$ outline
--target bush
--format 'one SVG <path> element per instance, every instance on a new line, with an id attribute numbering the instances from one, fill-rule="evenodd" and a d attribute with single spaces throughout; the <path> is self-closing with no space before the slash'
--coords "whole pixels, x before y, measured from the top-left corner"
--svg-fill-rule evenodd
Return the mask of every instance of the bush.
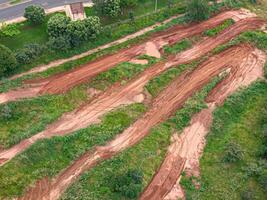
<path id="1" fill-rule="evenodd" d="M 1 111 L 1 117 L 5 118 L 3 119 L 8 119 L 12 118 L 12 111 L 10 107 L 6 104 L 6 106 L 5 104 Z"/>
<path id="2" fill-rule="evenodd" d="M 93 0 L 94 5 L 94 9 L 101 15 L 105 16 L 114 17 L 118 16 L 120 12 L 120 0 Z"/>
<path id="3" fill-rule="evenodd" d="M 12 24 L 3 24 L 1 28 L 0 33 L 4 36 L 8 36 L 10 37 L 20 34 L 20 32 L 16 24 L 14 23 Z"/>
<path id="4" fill-rule="evenodd" d="M 258 179 L 260 184 L 264 190 L 267 190 L 267 169 L 265 169 L 265 171 L 261 173 L 261 174 Z"/>
<path id="5" fill-rule="evenodd" d="M 0 44 L 0 77 L 1 77 L 8 74 L 13 70 L 14 70 L 17 64 L 15 57 L 12 51 L 8 48 L 3 45 Z"/>
<path id="6" fill-rule="evenodd" d="M 85 25 L 83 22 L 84 21 L 77 20 L 79 21 L 71 21 L 67 26 L 67 36 L 69 35 L 70 42 L 72 46 L 77 46 L 82 43 L 81 42 L 86 40 L 87 36 L 87 33 Z"/>
<path id="7" fill-rule="evenodd" d="M 48 42 L 47 45 L 50 49 L 55 50 L 59 50 L 66 51 L 66 50 L 71 48 L 71 42 L 70 37 L 66 36 L 60 36 L 58 37 L 51 37 Z"/>
<path id="8" fill-rule="evenodd" d="M 230 163 L 238 161 L 242 159 L 244 155 L 244 153 L 241 148 L 240 145 L 234 142 L 231 142 L 226 146 L 225 153 L 223 160 L 224 162 L 228 162 Z"/>
<path id="9" fill-rule="evenodd" d="M 56 38 L 62 36 L 66 36 L 67 34 L 67 29 L 69 22 L 70 24 L 70 19 L 64 15 L 60 14 L 57 14 L 53 16 L 48 20 L 47 27 L 48 33 L 50 37 L 52 37 Z"/>
<path id="10" fill-rule="evenodd" d="M 39 24 L 44 22 L 45 18 L 45 12 L 43 8 L 39 6 L 32 5 L 25 8 L 24 18 L 25 17 L 30 23 L 35 24 Z"/>
<path id="11" fill-rule="evenodd" d="M 253 190 L 252 189 L 248 189 L 244 191 L 241 193 L 241 199 L 244 200 L 254 200 L 255 199 L 255 195 Z"/>
<path id="12" fill-rule="evenodd" d="M 111 185 L 111 189 L 115 192 L 119 193 L 123 196 L 131 199 L 136 198 L 137 198 L 139 193 L 141 192 L 143 179 L 143 175 L 142 171 L 138 170 L 130 170 L 125 174 L 121 174 L 112 178 L 113 181 Z"/>
<path id="13" fill-rule="evenodd" d="M 207 0 L 189 0 L 187 4 L 187 10 L 186 15 L 188 20 L 191 21 L 201 21 L 206 19 L 209 18 L 210 12 Z"/>
<path id="14" fill-rule="evenodd" d="M 17 51 L 15 55 L 16 59 L 19 64 L 27 64 L 29 63 L 34 59 L 42 54 L 44 50 L 44 47 L 36 43 L 32 43 L 34 44 L 30 44 L 23 46 L 25 47 Z"/>
<path id="15" fill-rule="evenodd" d="M 83 22 L 85 26 L 87 35 L 87 39 L 93 38 L 97 38 L 95 37 L 99 34 L 101 27 L 100 18 L 96 16 L 91 16 L 87 17 L 84 21 L 83 19 Z"/>

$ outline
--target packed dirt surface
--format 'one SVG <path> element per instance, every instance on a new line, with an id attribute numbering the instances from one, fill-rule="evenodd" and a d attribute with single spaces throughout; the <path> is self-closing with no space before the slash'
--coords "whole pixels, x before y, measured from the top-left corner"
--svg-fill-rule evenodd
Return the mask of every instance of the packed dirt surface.
<path id="1" fill-rule="evenodd" d="M 154 77 L 171 67 L 190 62 L 203 56 L 218 46 L 230 40 L 245 30 L 255 29 L 261 27 L 263 23 L 262 20 L 255 18 L 250 18 L 241 20 L 228 29 L 223 32 L 219 35 L 213 38 L 207 38 L 194 46 L 194 47 L 175 56 L 170 56 L 168 63 L 160 62 L 148 68 L 127 84 L 120 86 L 111 88 L 105 92 L 88 105 L 86 105 L 79 109 L 65 115 L 58 121 L 48 126 L 46 130 L 28 139 L 23 140 L 18 144 L 9 149 L 0 152 L 0 160 L 2 160 L 0 166 L 6 163 L 16 155 L 24 150 L 40 139 L 47 138 L 57 135 L 64 135 L 78 130 L 84 128 L 93 123 L 96 123 L 103 114 L 119 106 L 136 102 L 136 96 L 142 93 L 145 85 Z"/>
<path id="2" fill-rule="evenodd" d="M 187 175 L 198 177 L 200 176 L 199 165 L 199 160 L 202 154 L 205 144 L 205 138 L 212 124 L 212 113 L 216 106 L 222 104 L 228 96 L 235 92 L 239 88 L 247 86 L 257 79 L 263 77 L 263 67 L 266 59 L 266 55 L 257 49 L 252 52 L 248 49 L 249 52 L 251 52 L 248 56 L 244 58 L 240 66 L 235 66 L 231 67 L 228 76 L 219 83 L 209 94 L 206 100 L 209 106 L 193 117 L 190 124 L 176 140 L 174 140 L 169 148 L 169 152 L 160 168 L 149 185 L 146 189 L 140 199 L 163 199 L 167 200 L 176 199 L 185 199 L 184 194 L 180 185 L 179 184 L 181 172 L 185 170 Z M 172 174 L 174 170 L 180 172 L 176 174 Z M 232 56 L 235 56 L 234 52 Z M 181 163 L 186 163 L 182 165 Z"/>
<path id="3" fill-rule="evenodd" d="M 47 94 L 57 94 L 65 92 L 77 85 L 87 81 L 98 74 L 116 66 L 117 64 L 135 59 L 138 55 L 146 54 L 157 57 L 160 57 L 160 52 L 163 46 L 167 44 L 172 45 L 184 38 L 193 36 L 201 33 L 206 30 L 217 26 L 227 19 L 234 18 L 238 22 L 232 27 L 233 34 L 228 30 L 229 37 L 233 37 L 245 30 L 257 29 L 263 26 L 263 21 L 256 18 L 250 17 L 253 15 L 245 10 L 239 10 L 237 11 L 229 11 L 218 15 L 206 21 L 196 25 L 183 27 L 181 26 L 175 26 L 166 31 L 152 35 L 149 41 L 143 44 L 133 46 L 128 49 L 121 50 L 112 55 L 107 55 L 85 65 L 63 73 L 51 76 L 51 77 L 36 81 L 30 81 L 25 93 L 24 88 L 0 94 L 0 103 L 3 103 L 21 98 L 21 97 L 26 98 L 28 93 L 28 97 L 33 97 L 33 93 L 30 88 L 36 91 L 38 87 L 38 95 Z M 206 43 L 205 48 L 201 48 L 204 44 L 199 45 L 201 49 L 195 49 L 195 51 L 203 51 L 208 45 Z M 214 46 L 222 43 L 222 41 L 227 41 L 222 37 Z M 190 56 L 196 53 L 192 52 Z M 240 27 L 236 26 L 237 23 Z"/>
<path id="4" fill-rule="evenodd" d="M 193 94 L 211 81 L 211 79 L 220 74 L 224 70 L 228 68 L 236 70 L 237 69 L 245 67 L 251 67 L 252 70 L 255 67 L 263 67 L 264 60 L 260 60 L 264 57 L 262 53 L 258 55 L 258 51 L 253 51 L 252 47 L 245 45 L 233 47 L 209 59 L 192 72 L 188 73 L 185 73 L 176 79 L 162 92 L 153 101 L 151 107 L 145 114 L 130 127 L 106 145 L 101 147 L 96 147 L 94 151 L 85 153 L 81 158 L 76 161 L 51 181 L 45 180 L 41 181 L 34 187 L 29 190 L 22 199 L 58 199 L 68 186 L 72 183 L 85 171 L 91 168 L 100 162 L 113 156 L 127 148 L 136 144 L 150 132 L 151 128 L 173 115 L 177 109 L 181 108 L 184 102 Z M 167 183 L 163 186 L 167 190 L 161 193 L 159 190 L 158 194 L 166 194 L 169 186 L 173 186 L 177 179 L 171 180 L 173 183 Z M 152 188 L 153 192 L 148 188 L 143 194 L 142 198 L 146 199 L 146 194 L 156 193 L 154 192 L 161 187 Z M 183 162 L 179 162 L 179 167 L 183 166 Z M 184 153 L 179 157 L 185 158 Z M 250 64 L 245 63 L 250 61 Z"/>

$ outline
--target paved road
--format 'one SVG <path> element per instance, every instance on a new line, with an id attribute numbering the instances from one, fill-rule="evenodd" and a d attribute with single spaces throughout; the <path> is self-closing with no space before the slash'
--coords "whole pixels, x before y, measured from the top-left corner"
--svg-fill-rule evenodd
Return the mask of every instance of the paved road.
<path id="1" fill-rule="evenodd" d="M 39 5 L 45 8 L 46 9 L 64 5 L 75 2 L 91 2 L 91 0 L 28 0 L 30 1 L 21 4 L 15 5 L 14 6 L 2 9 L 0 7 L 0 21 L 9 20 L 19 17 L 23 16 L 24 12 L 24 10 L 27 6 L 35 4 L 35 5 Z M 8 2 L 10 0 L 0 0 L 0 4 Z"/>

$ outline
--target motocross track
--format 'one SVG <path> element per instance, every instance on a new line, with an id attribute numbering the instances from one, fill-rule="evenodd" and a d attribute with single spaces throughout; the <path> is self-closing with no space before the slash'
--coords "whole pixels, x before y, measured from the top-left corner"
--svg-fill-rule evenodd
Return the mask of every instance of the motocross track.
<path id="1" fill-rule="evenodd" d="M 208 133 L 210 127 L 212 123 L 212 113 L 217 105 L 222 105 L 226 98 L 233 93 L 239 88 L 247 86 L 259 78 L 263 78 L 263 67 L 267 56 L 262 52 L 258 50 L 254 50 L 252 53 L 248 46 L 249 55 L 243 59 L 243 61 L 240 66 L 236 66 L 233 64 L 230 69 L 231 70 L 226 78 L 225 78 L 218 84 L 213 89 L 209 94 L 205 101 L 209 104 L 208 109 L 204 109 L 193 117 L 188 127 L 184 129 L 183 133 L 179 136 L 175 133 L 172 139 L 173 140 L 166 157 L 158 171 L 153 178 L 151 182 L 144 191 L 140 199 L 143 200 L 179 199 L 184 197 L 179 194 L 183 194 L 180 190 L 179 183 L 180 177 L 183 170 L 186 170 L 188 174 L 198 177 L 199 175 L 199 161 L 205 145 L 205 137 Z M 234 52 L 232 56 L 235 56 Z"/>
<path id="2" fill-rule="evenodd" d="M 22 141 L 18 144 L 6 150 L 0 151 L 0 166 L 3 165 L 15 156 L 23 151 L 37 141 L 38 139 L 49 138 L 56 135 L 64 135 L 86 127 L 93 123 L 97 123 L 100 117 L 107 112 L 119 106 L 136 102 L 142 98 L 144 87 L 151 79 L 169 68 L 181 64 L 187 63 L 203 56 L 218 46 L 225 43 L 244 31 L 259 28 L 263 25 L 264 21 L 257 18 L 248 18 L 239 21 L 229 28 L 217 36 L 212 38 L 207 38 L 197 44 L 192 48 L 174 56 L 170 57 L 168 63 L 160 62 L 148 68 L 127 84 L 111 88 L 96 98 L 90 103 L 81 107 L 79 109 L 64 115 L 57 121 L 48 126 L 45 130 L 29 138 Z"/>
<path id="3" fill-rule="evenodd" d="M 228 11 L 220 14 L 202 23 L 190 26 L 184 26 L 178 25 L 171 28 L 166 31 L 162 31 L 151 36 L 148 42 L 125 49 L 121 50 L 114 54 L 101 57 L 94 61 L 87 64 L 64 73 L 57 74 L 47 78 L 39 80 L 28 81 L 29 85 L 26 84 L 26 89 L 22 88 L 4 93 L 0 94 L 0 104 L 22 98 L 32 97 L 44 94 L 56 94 L 63 93 L 75 86 L 84 82 L 86 82 L 100 73 L 106 71 L 120 63 L 133 60 L 138 56 L 143 54 L 147 54 L 152 56 L 159 57 L 159 53 L 164 45 L 168 44 L 172 45 L 184 38 L 193 36 L 201 33 L 206 30 L 217 26 L 227 19 L 231 18 L 238 22 L 251 18 L 255 20 L 254 15 L 246 10 L 241 9 L 236 11 Z M 243 28 L 247 30 L 250 30 L 259 28 L 260 22 L 256 22 L 255 24 L 248 22 L 248 26 Z M 242 32 L 242 29 L 236 28 L 238 32 Z"/>
<path id="4" fill-rule="evenodd" d="M 91 168 L 100 162 L 113 156 L 127 148 L 136 144 L 149 133 L 152 127 L 167 119 L 179 109 L 188 98 L 205 85 L 211 81 L 211 79 L 220 74 L 224 70 L 228 68 L 231 69 L 229 77 L 236 75 L 241 75 L 240 80 L 242 80 L 244 70 L 239 74 L 239 68 L 250 67 L 254 68 L 259 67 L 263 67 L 264 61 L 262 53 L 259 56 L 258 51 L 253 51 L 253 48 L 247 45 L 243 45 L 241 46 L 233 47 L 217 55 L 212 57 L 202 64 L 196 69 L 189 73 L 185 73 L 176 79 L 163 91 L 155 98 L 150 109 L 138 120 L 130 127 L 105 146 L 96 147 L 94 151 L 88 152 L 82 156 L 60 174 L 51 181 L 44 179 L 36 184 L 36 187 L 30 189 L 21 199 L 58 199 L 68 186 L 72 183 L 85 171 Z M 183 161 L 181 161 L 179 166 L 183 166 Z"/>

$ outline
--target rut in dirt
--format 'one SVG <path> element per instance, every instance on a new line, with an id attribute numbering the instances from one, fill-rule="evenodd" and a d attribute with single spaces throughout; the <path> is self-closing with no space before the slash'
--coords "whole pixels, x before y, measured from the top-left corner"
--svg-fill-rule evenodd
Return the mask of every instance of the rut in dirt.
<path id="1" fill-rule="evenodd" d="M 143 101 L 144 97 L 144 88 L 147 82 L 167 69 L 178 65 L 188 63 L 203 56 L 218 46 L 227 42 L 245 30 L 257 29 L 265 22 L 257 18 L 248 18 L 239 21 L 231 27 L 215 37 L 211 38 L 207 38 L 197 44 L 192 48 L 179 54 L 170 57 L 168 63 L 161 62 L 149 67 L 127 84 L 120 86 L 112 87 L 88 104 L 83 106 L 80 108 L 64 115 L 57 121 L 51 124 L 43 131 L 29 138 L 22 141 L 18 144 L 6 150 L 0 151 L 0 166 L 5 164 L 18 154 L 28 148 L 38 140 L 55 136 L 65 135 L 86 127 L 93 123 L 97 123 L 104 114 L 119 106 Z"/>
<path id="2" fill-rule="evenodd" d="M 180 136 L 174 134 L 172 141 L 165 159 L 162 163 L 159 169 L 146 189 L 145 189 L 140 198 L 142 200 L 148 200 L 153 199 L 157 200 L 166 199 L 186 199 L 179 183 L 182 171 L 186 171 L 187 175 L 198 177 L 200 176 L 199 167 L 199 160 L 202 154 L 205 144 L 205 138 L 212 124 L 212 113 L 216 107 L 222 105 L 225 99 L 241 87 L 246 87 L 259 78 L 263 78 L 263 69 L 266 58 L 265 53 L 259 50 L 252 50 L 252 47 L 245 47 L 250 54 L 239 64 L 233 63 L 228 67 L 229 73 L 222 81 L 217 84 L 207 96 L 206 101 L 209 107 L 194 115 L 188 127 L 184 129 Z M 233 52 L 233 57 L 237 56 Z"/>
<path id="3" fill-rule="evenodd" d="M 211 81 L 211 79 L 218 75 L 225 69 L 230 68 L 232 72 L 238 71 L 239 68 L 247 64 L 252 53 L 254 60 L 254 65 L 258 65 L 259 61 L 262 65 L 263 62 L 258 59 L 259 55 L 253 54 L 253 48 L 246 45 L 233 47 L 217 55 L 212 57 L 202 64 L 196 69 L 189 73 L 185 73 L 176 79 L 163 91 L 154 100 L 150 109 L 138 120 L 121 134 L 104 146 L 96 147 L 94 151 L 87 152 L 77 160 L 70 166 L 64 170 L 50 182 L 46 179 L 38 182 L 35 187 L 30 189 L 21 199 L 58 199 L 63 192 L 83 173 L 96 165 L 103 160 L 108 159 L 122 151 L 134 145 L 148 135 L 152 127 L 167 119 L 174 114 L 177 109 L 181 108 L 184 102 L 197 91 L 201 89 L 205 85 Z M 36 196 L 38 190 L 38 196 Z"/>
<path id="4" fill-rule="evenodd" d="M 180 25 L 175 26 L 166 31 L 152 35 L 148 41 L 142 44 L 131 47 L 130 48 L 121 50 L 114 54 L 101 57 L 94 61 L 72 70 L 39 80 L 35 80 L 29 81 L 21 88 L 0 94 L 0 104 L 23 98 L 30 98 L 46 94 L 58 94 L 66 92 L 75 86 L 88 81 L 100 73 L 114 67 L 120 63 L 130 61 L 143 54 L 154 56 L 160 56 L 159 52 L 160 52 L 163 46 L 167 44 L 172 45 L 176 43 L 183 38 L 190 37 L 201 33 L 206 30 L 217 26 L 222 23 L 227 19 L 231 18 L 238 22 L 238 21 L 253 17 L 255 15 L 243 9 L 235 11 L 228 11 L 220 14 L 206 21 L 196 25 L 183 27 Z M 254 29 L 252 26 L 251 30 Z"/>

